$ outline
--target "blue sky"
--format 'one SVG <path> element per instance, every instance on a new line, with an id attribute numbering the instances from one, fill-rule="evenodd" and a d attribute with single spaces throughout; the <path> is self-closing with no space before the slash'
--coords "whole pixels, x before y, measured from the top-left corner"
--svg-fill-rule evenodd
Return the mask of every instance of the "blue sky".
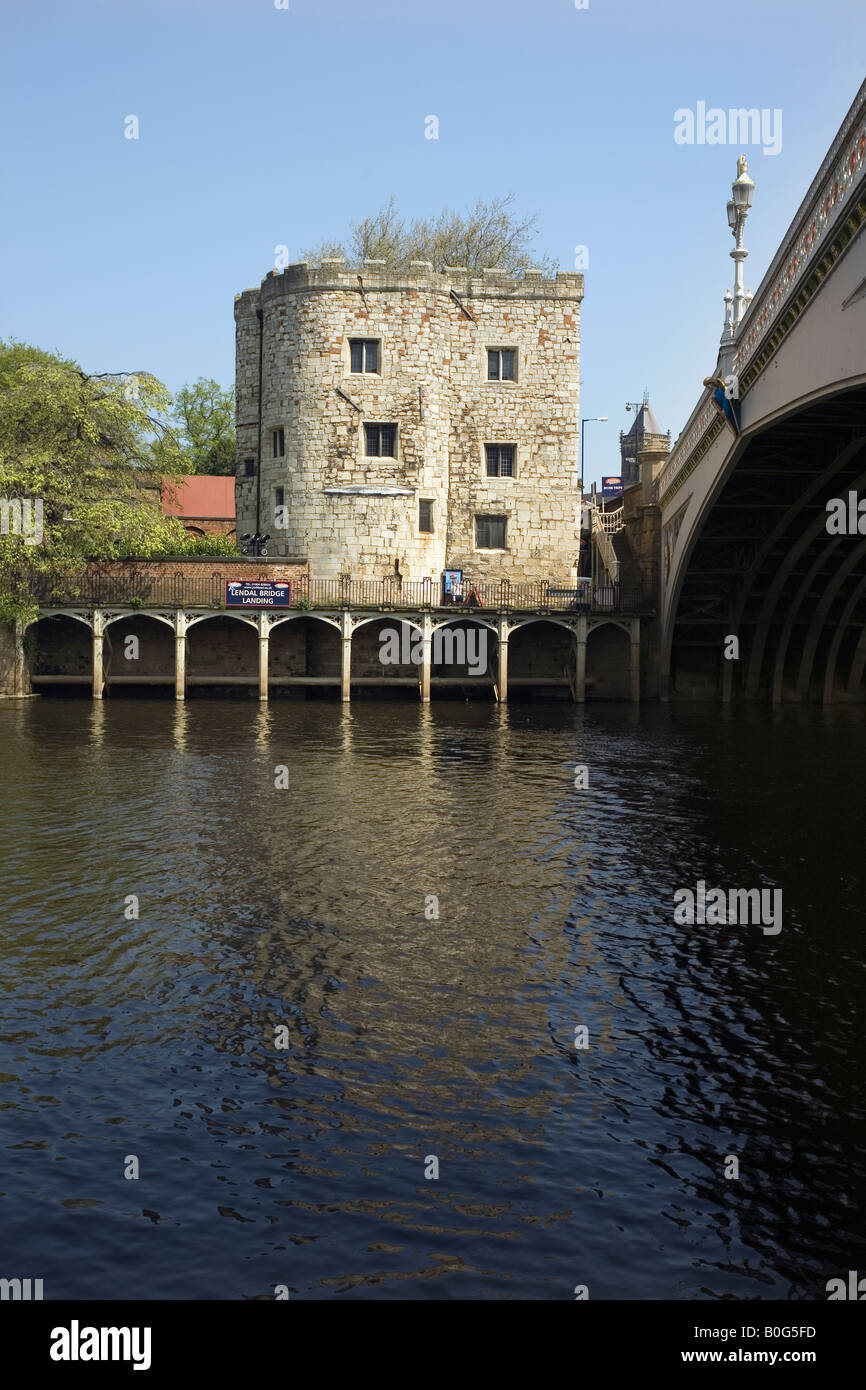
<path id="1" fill-rule="evenodd" d="M 150 369 L 173 389 L 200 376 L 233 381 L 233 294 L 262 280 L 280 243 L 293 255 L 324 237 L 339 237 L 392 194 L 408 218 L 514 191 L 520 212 L 538 213 L 538 246 L 572 270 L 576 245 L 589 248 L 582 322 L 582 412 L 611 419 L 587 430 L 586 478 L 618 471 L 618 433 L 631 422 L 623 407 L 648 388 L 657 418 L 677 436 L 714 364 L 732 266 L 725 208 L 740 146 L 675 144 L 674 111 L 698 105 L 782 110 L 782 147 L 776 156 L 745 146 L 757 192 L 746 232 L 746 285 L 755 289 L 861 82 L 866 24 L 862 0 L 736 0 L 718 7 L 689 0 L 591 0 L 579 11 L 572 0 L 290 0 L 286 11 L 269 0 L 54 0 L 23 4 L 5 0 L 0 11 L 0 118 L 4 212 L 0 229 L 0 337 L 13 336 L 77 358 L 88 371 Z M 139 117 L 140 139 L 124 139 L 126 116 Z M 439 140 L 425 139 L 425 116 L 439 118 Z"/>

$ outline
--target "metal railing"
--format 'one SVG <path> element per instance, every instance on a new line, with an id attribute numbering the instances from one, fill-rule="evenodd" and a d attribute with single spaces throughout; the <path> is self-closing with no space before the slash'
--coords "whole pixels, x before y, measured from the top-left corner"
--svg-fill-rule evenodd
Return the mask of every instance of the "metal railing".
<path id="1" fill-rule="evenodd" d="M 165 606 L 216 607 L 225 603 L 225 576 L 220 573 L 187 576 L 177 573 L 156 575 L 131 569 L 120 573 L 89 571 L 73 582 L 64 579 L 53 580 L 45 575 L 31 585 L 32 596 L 41 603 L 81 605 Z"/>
<path id="2" fill-rule="evenodd" d="M 614 583 L 593 587 L 591 579 L 583 578 L 565 585 L 555 581 L 516 583 L 506 580 L 489 582 L 464 580 L 462 601 L 445 603 L 439 581 L 317 579 L 303 576 L 291 579 L 291 610 L 343 609 L 404 610 L 430 609 L 467 612 L 478 610 L 530 612 L 592 612 L 615 611 L 646 612 L 654 610 L 654 597 L 643 590 Z M 224 571 L 192 576 L 178 574 L 162 575 L 133 571 L 126 573 L 89 572 L 77 584 L 43 579 L 34 587 L 34 596 L 43 607 L 118 606 L 131 609 L 163 607 L 224 609 L 226 579 L 249 577 L 241 572 L 227 577 Z M 600 532 L 609 546 L 609 537 Z"/>
<path id="3" fill-rule="evenodd" d="M 609 534 L 615 534 L 624 528 L 624 507 L 620 507 L 618 510 L 607 512 L 596 509 L 596 513 L 605 532 Z"/>
<path id="4" fill-rule="evenodd" d="M 598 509 L 592 509 L 592 536 L 597 552 L 612 583 L 617 586 L 619 579 L 619 560 L 615 552 L 611 536 L 602 524 Z"/>

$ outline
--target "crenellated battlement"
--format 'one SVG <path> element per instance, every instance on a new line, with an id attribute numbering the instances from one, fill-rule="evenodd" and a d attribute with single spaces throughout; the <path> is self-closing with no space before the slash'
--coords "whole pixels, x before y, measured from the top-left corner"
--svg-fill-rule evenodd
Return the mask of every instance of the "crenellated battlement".
<path id="1" fill-rule="evenodd" d="M 391 270 L 382 260 L 367 260 L 361 265 L 351 265 L 341 259 L 325 259 L 318 265 L 302 262 L 289 265 L 283 271 L 271 270 L 264 278 L 259 289 L 248 289 L 235 297 L 235 302 L 253 300 L 264 302 L 283 295 L 316 292 L 382 293 L 427 292 L 449 297 L 455 293 L 460 299 L 475 300 L 489 298 L 543 299 L 581 301 L 584 293 L 584 278 L 582 273 L 559 271 L 554 278 L 545 278 L 541 270 L 530 269 L 520 276 L 513 276 L 498 268 L 486 268 L 478 275 L 463 267 L 448 267 L 440 273 L 434 270 L 431 262 L 411 261 L 409 272 Z"/>

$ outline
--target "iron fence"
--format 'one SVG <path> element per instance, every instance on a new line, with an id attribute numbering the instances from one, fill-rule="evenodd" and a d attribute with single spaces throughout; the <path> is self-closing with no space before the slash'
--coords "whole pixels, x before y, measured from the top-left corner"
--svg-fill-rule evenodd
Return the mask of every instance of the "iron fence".
<path id="1" fill-rule="evenodd" d="M 439 609 L 468 613 L 474 610 L 589 613 L 614 612 L 646 613 L 654 611 L 653 596 L 640 589 L 616 584 L 598 587 L 585 578 L 568 587 L 545 581 L 528 583 L 465 581 L 461 600 L 445 602 L 441 584 L 432 580 L 410 581 L 389 577 L 378 580 L 328 579 L 303 576 L 291 579 L 291 609 L 367 608 L 376 610 Z M 225 608 L 227 574 L 221 571 L 192 576 L 179 574 L 163 575 L 132 570 L 122 573 L 89 572 L 75 585 L 43 578 L 33 589 L 33 596 L 44 606 L 89 606 Z M 231 579 L 251 578 L 248 573 L 236 572 Z"/>

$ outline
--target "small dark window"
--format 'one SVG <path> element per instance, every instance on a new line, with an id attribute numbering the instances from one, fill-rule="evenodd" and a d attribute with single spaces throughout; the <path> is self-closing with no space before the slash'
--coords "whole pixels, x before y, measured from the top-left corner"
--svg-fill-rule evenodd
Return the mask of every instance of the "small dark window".
<path id="1" fill-rule="evenodd" d="M 244 472 L 245 476 L 250 477 L 255 476 L 256 469 L 255 460 L 251 458 L 244 459 Z"/>
<path id="2" fill-rule="evenodd" d="M 488 380 L 515 381 L 516 377 L 515 369 L 516 353 L 514 349 L 501 349 L 488 349 Z"/>
<path id="3" fill-rule="evenodd" d="M 506 517 L 493 515 L 477 515 L 475 519 L 476 541 L 476 547 L 480 549 L 506 549 Z"/>
<path id="4" fill-rule="evenodd" d="M 368 340 L 350 339 L 351 365 L 351 373 L 378 373 L 378 340 Z"/>
<path id="5" fill-rule="evenodd" d="M 273 457 L 282 457 L 285 451 L 284 428 L 278 428 L 272 431 Z"/>
<path id="6" fill-rule="evenodd" d="M 377 424 L 365 424 L 366 448 L 366 455 L 373 457 L 395 457 L 396 425 L 392 424 Z"/>
<path id="7" fill-rule="evenodd" d="M 485 445 L 487 477 L 514 477 L 514 445 Z"/>
<path id="8" fill-rule="evenodd" d="M 434 529 L 433 524 L 433 503 L 431 499 L 419 499 L 419 532 L 432 533 Z"/>
<path id="9" fill-rule="evenodd" d="M 285 490 L 282 486 L 275 489 L 275 504 L 278 508 L 284 506 L 285 500 Z"/>

